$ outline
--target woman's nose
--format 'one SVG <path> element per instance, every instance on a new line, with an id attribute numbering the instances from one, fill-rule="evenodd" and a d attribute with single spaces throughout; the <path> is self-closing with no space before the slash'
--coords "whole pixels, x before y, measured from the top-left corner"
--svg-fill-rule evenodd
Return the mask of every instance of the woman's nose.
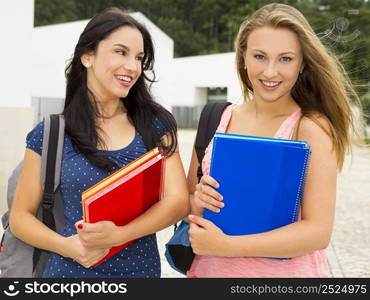
<path id="1" fill-rule="evenodd" d="M 127 59 L 124 64 L 124 68 L 129 71 L 136 71 L 138 67 L 137 68 L 137 63 L 136 59 Z"/>
<path id="2" fill-rule="evenodd" d="M 264 70 L 263 74 L 268 80 L 268 78 L 272 78 L 277 75 L 278 72 L 275 65 L 272 62 L 268 64 Z"/>

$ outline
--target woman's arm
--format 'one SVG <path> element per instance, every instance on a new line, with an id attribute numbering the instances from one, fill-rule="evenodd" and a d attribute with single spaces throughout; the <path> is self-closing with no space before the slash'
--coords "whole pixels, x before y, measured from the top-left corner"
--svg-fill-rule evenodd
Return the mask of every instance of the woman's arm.
<path id="1" fill-rule="evenodd" d="M 77 227 L 80 238 L 83 244 L 90 247 L 116 246 L 161 230 L 175 223 L 180 220 L 189 213 L 190 208 L 188 200 L 188 191 L 186 183 L 185 174 L 178 150 L 178 148 L 171 156 L 166 158 L 166 164 L 164 178 L 164 195 L 162 199 L 156 203 L 145 212 L 124 226 L 115 226 L 114 223 L 107 221 L 98 222 L 93 224 L 78 222 Z"/>
<path id="2" fill-rule="evenodd" d="M 187 178 L 187 182 L 189 190 L 190 196 L 189 196 L 191 207 L 191 214 L 199 216 L 203 216 L 204 207 L 216 212 L 223 207 L 222 196 L 218 192 L 211 188 L 208 184 L 217 188 L 218 188 L 218 183 L 211 177 L 206 175 L 201 178 L 201 182 L 198 183 L 197 171 L 199 163 L 194 146 L 193 148 L 192 155 Z"/>
<path id="3" fill-rule="evenodd" d="M 106 255 L 109 249 L 101 249 L 88 251 L 80 242 L 77 235 L 66 238 L 62 236 L 50 229 L 35 217 L 37 210 L 40 205 L 42 196 L 42 191 L 40 179 L 41 169 L 41 157 L 34 151 L 26 149 L 25 153 L 23 169 L 20 175 L 13 202 L 10 215 L 10 228 L 13 234 L 25 242 L 35 247 L 43 249 L 60 254 L 60 255 L 73 258 L 86 267 L 90 266 Z"/>
<path id="4" fill-rule="evenodd" d="M 190 240 L 195 253 L 205 255 L 240 256 L 279 257 L 293 257 L 303 255 L 319 249 L 323 249 L 328 246 L 332 232 L 335 210 L 337 167 L 337 162 L 331 139 L 318 125 L 309 119 L 304 118 L 299 129 L 299 140 L 308 141 L 312 149 L 311 158 L 305 185 L 302 203 L 302 219 L 294 223 L 265 233 L 241 236 L 227 236 L 212 223 L 202 218 L 197 217 L 191 218 L 193 225 L 190 230 Z M 320 119 L 321 125 L 328 129 L 326 120 Z"/>

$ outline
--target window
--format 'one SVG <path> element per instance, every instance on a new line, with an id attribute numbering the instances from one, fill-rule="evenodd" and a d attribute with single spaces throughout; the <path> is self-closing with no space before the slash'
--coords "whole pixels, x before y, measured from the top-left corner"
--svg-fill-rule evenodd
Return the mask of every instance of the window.
<path id="1" fill-rule="evenodd" d="M 214 88 L 208 88 L 207 91 L 207 102 L 224 101 L 228 100 L 227 99 L 227 87 L 218 87 Z"/>
<path id="2" fill-rule="evenodd" d="M 35 122 L 36 124 L 40 121 L 46 116 L 50 114 L 57 114 L 62 113 L 64 106 L 64 99 L 60 98 L 35 97 L 32 97 L 32 107 L 34 111 L 35 115 Z"/>

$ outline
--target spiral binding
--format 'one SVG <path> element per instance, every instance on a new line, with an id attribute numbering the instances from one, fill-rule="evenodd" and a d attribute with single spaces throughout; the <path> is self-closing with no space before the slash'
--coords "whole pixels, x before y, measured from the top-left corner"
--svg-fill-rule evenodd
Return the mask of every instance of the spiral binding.
<path id="1" fill-rule="evenodd" d="M 296 199 L 296 204 L 293 212 L 292 221 L 291 220 L 292 223 L 296 221 L 297 220 L 298 208 L 300 206 L 303 195 L 303 192 L 304 186 L 308 171 L 308 165 L 310 161 L 311 154 L 311 150 L 309 147 L 306 152 L 304 163 L 301 174 L 300 182 L 299 184 L 298 191 Z"/>

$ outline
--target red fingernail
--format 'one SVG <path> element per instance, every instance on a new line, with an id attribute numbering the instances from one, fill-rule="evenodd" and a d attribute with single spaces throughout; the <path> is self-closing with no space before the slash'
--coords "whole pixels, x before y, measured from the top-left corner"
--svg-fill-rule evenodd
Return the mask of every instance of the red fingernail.
<path id="1" fill-rule="evenodd" d="M 78 224 L 78 227 L 77 225 L 78 229 L 83 229 L 83 224 L 79 223 L 81 224 Z"/>

